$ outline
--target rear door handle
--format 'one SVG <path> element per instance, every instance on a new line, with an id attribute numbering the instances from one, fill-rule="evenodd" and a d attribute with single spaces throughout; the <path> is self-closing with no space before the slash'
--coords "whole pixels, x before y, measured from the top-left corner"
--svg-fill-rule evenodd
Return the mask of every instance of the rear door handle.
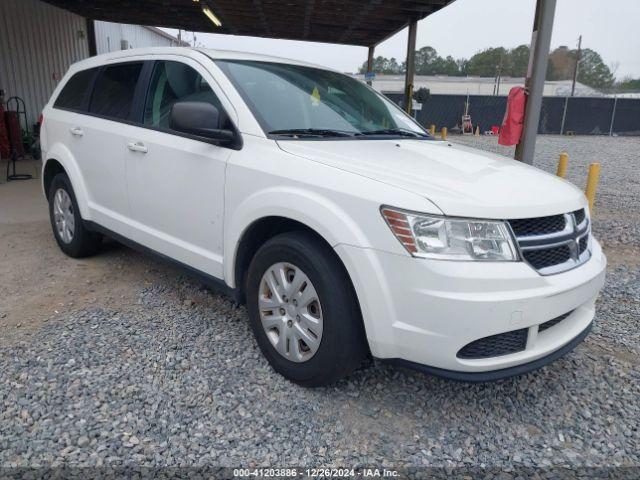
<path id="1" fill-rule="evenodd" d="M 72 127 L 74 128 L 70 128 L 70 133 L 75 136 L 81 137 L 84 135 L 84 131 L 79 127 Z"/>
<path id="2" fill-rule="evenodd" d="M 127 148 L 132 151 L 135 152 L 146 153 L 148 152 L 148 148 L 141 142 L 133 142 L 133 141 L 127 143 Z"/>

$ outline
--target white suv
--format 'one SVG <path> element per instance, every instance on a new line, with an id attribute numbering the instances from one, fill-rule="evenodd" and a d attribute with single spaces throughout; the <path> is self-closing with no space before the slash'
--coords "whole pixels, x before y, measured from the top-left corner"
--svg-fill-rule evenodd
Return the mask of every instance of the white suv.
<path id="1" fill-rule="evenodd" d="M 307 386 L 327 384 L 351 372 L 370 356 L 459 380 L 489 380 L 530 371 L 568 352 L 588 334 L 592 323 L 596 298 L 603 284 L 606 258 L 591 232 L 584 194 L 567 182 L 519 162 L 434 139 L 392 102 L 354 78 L 306 63 L 235 52 L 170 48 L 133 50 L 95 57 L 73 65 L 43 111 L 43 184 L 55 237 L 63 252 L 75 258 L 97 252 L 102 234 L 173 260 L 246 303 L 256 341 L 273 368 L 291 380 Z"/>

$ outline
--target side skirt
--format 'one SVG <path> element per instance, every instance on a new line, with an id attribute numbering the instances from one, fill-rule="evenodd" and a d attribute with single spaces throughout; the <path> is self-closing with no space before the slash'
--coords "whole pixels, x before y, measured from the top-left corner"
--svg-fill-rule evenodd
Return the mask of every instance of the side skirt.
<path id="1" fill-rule="evenodd" d="M 136 242 L 108 229 L 92 221 L 83 220 L 84 227 L 93 232 L 99 233 L 139 252 L 158 258 L 167 263 L 176 266 L 185 271 L 188 275 L 201 282 L 211 289 L 230 297 L 235 303 L 240 304 L 240 297 L 238 289 L 229 287 L 223 280 L 201 271 L 168 256 Z"/>

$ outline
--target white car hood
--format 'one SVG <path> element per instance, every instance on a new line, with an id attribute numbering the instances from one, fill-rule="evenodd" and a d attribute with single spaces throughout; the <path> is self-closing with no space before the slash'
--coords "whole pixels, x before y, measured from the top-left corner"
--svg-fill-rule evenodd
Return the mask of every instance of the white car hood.
<path id="1" fill-rule="evenodd" d="M 583 193 L 570 183 L 536 168 L 505 157 L 441 141 L 417 140 L 290 140 L 278 141 L 280 148 L 289 153 L 398 187 L 425 197 L 440 208 L 444 214 L 454 216 L 500 219 L 523 218 L 550 215 L 572 211 L 585 206 L 586 201 Z"/>

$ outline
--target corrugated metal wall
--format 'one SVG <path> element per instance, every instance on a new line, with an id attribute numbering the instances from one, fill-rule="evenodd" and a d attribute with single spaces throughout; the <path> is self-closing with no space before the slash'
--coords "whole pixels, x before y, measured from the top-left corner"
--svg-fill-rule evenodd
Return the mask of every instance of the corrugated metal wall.
<path id="1" fill-rule="evenodd" d="M 163 36 L 143 26 L 96 21 L 95 25 L 97 53 L 101 54 L 121 50 L 121 44 L 122 40 L 127 40 L 130 48 L 135 48 L 161 46 L 176 46 L 177 42 Z"/>
<path id="2" fill-rule="evenodd" d="M 86 22 L 84 18 L 37 0 L 0 0 L 0 89 L 5 90 L 5 100 L 14 95 L 20 96 L 25 100 L 29 124 L 35 123 L 41 110 L 60 80 L 71 64 L 88 56 L 88 46 Z"/>

